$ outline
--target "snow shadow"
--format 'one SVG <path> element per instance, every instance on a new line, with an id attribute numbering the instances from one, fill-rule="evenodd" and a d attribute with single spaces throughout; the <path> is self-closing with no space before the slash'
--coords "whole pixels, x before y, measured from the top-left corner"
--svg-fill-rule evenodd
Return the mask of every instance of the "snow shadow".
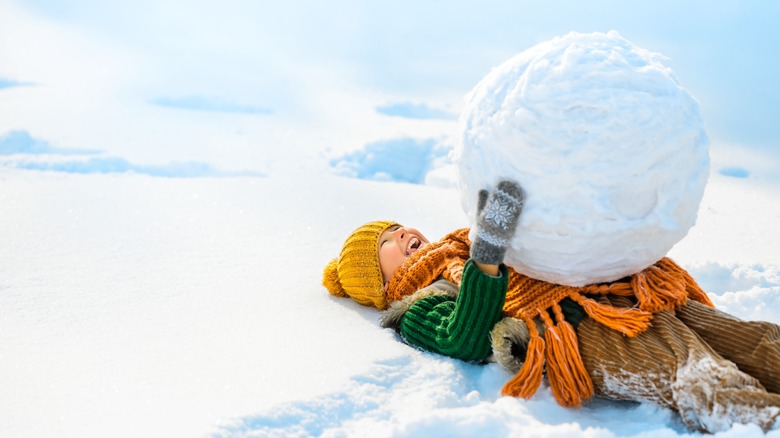
<path id="1" fill-rule="evenodd" d="M 34 138 L 26 130 L 11 131 L 0 137 L 0 156 L 8 156 L 7 160 L 0 160 L 0 167 L 5 166 L 26 170 L 59 172 L 81 174 L 134 173 L 160 177 L 194 178 L 199 177 L 260 176 L 266 176 L 262 173 L 250 171 L 225 171 L 217 169 L 206 163 L 194 161 L 178 162 L 156 165 L 139 165 L 119 157 L 100 155 L 102 151 L 97 150 L 75 149 L 55 147 L 46 141 Z"/>
<path id="2" fill-rule="evenodd" d="M 49 171 L 82 174 L 133 173 L 162 177 L 192 178 L 201 177 L 255 176 L 266 176 L 259 172 L 241 171 L 237 172 L 221 171 L 206 163 L 194 161 L 184 162 L 172 162 L 161 165 L 138 165 L 118 157 L 96 157 L 81 161 L 47 162 L 18 162 L 15 167 L 28 170 Z"/>
<path id="3" fill-rule="evenodd" d="M 424 184 L 429 174 L 433 171 L 451 163 L 449 155 L 451 147 L 433 139 L 398 138 L 390 140 L 379 141 L 365 145 L 363 149 L 330 160 L 330 164 L 338 174 L 349 177 L 371 180 L 404 182 L 416 184 Z"/>
<path id="4" fill-rule="evenodd" d="M 456 113 L 442 109 L 430 106 L 424 103 L 402 102 L 397 102 L 379 106 L 375 109 L 377 113 L 390 116 L 407 118 L 412 119 L 430 119 L 455 120 L 459 117 Z"/>
<path id="5" fill-rule="evenodd" d="M 597 399 L 577 410 L 558 406 L 548 387 L 544 387 L 530 400 L 499 396 L 501 386 L 510 377 L 495 364 L 475 365 L 427 353 L 416 351 L 410 355 L 377 362 L 368 372 L 358 375 L 344 385 L 342 390 L 308 400 L 278 405 L 263 413 L 225 422 L 213 433 L 213 437 L 391 436 L 396 437 L 438 436 L 457 437 L 489 436 L 493 437 L 522 436 L 529 430 L 549 432 L 549 436 L 573 435 L 578 436 L 627 436 L 639 434 L 678 436 L 687 432 L 672 411 L 649 404 L 610 401 Z"/>
<path id="6" fill-rule="evenodd" d="M 408 407 L 415 406 L 421 409 L 430 408 L 448 398 L 458 399 L 458 381 L 429 398 L 427 393 L 431 386 L 439 381 L 440 377 L 432 374 L 435 367 L 422 366 L 410 357 L 401 357 L 379 362 L 367 373 L 354 377 L 341 391 L 304 401 L 280 405 L 265 413 L 238 419 L 220 428 L 213 436 L 220 437 L 252 436 L 289 437 L 321 436 L 326 432 L 339 436 L 352 434 L 357 429 L 378 427 L 392 420 L 400 400 L 409 397 Z"/>
<path id="7" fill-rule="evenodd" d="M 22 82 L 20 82 L 13 80 L 2 78 L 0 78 L 0 89 L 10 88 L 17 87 L 30 86 L 34 85 L 32 83 Z"/>
<path id="8" fill-rule="evenodd" d="M 751 175 L 749 171 L 741 167 L 725 167 L 718 170 L 721 175 L 733 177 L 738 178 L 747 178 Z"/>
<path id="9" fill-rule="evenodd" d="M 272 114 L 272 110 L 268 108 L 241 104 L 227 100 L 216 98 L 197 95 L 177 97 L 161 97 L 150 100 L 149 103 L 159 106 L 168 108 L 198 111 L 218 112 L 248 114 L 253 115 L 263 115 Z"/>
<path id="10" fill-rule="evenodd" d="M 14 130 L 0 136 L 0 155 L 27 154 L 49 154 L 72 155 L 81 155 L 96 154 L 102 152 L 97 150 L 75 149 L 54 147 L 46 141 L 34 138 L 26 130 Z"/>

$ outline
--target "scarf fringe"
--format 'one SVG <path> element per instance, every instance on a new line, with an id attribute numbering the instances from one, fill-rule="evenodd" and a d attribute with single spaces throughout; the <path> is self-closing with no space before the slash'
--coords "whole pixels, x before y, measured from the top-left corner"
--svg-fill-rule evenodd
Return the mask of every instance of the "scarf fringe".
<path id="1" fill-rule="evenodd" d="M 672 311 L 683 306 L 688 298 L 696 300 L 714 308 L 714 305 L 704 292 L 687 272 L 669 258 L 663 258 L 654 265 L 632 276 L 630 284 L 639 303 L 640 309 L 653 313 L 663 310 Z"/>
<path id="2" fill-rule="evenodd" d="M 640 308 L 649 312 L 655 313 L 662 310 L 672 310 L 686 299 L 686 291 L 685 286 L 681 279 L 675 277 L 655 266 L 651 266 L 643 271 L 638 273 L 631 278 L 631 286 L 635 293 Z"/>
<path id="3" fill-rule="evenodd" d="M 531 336 L 527 349 L 527 355 L 522 367 L 514 377 L 503 386 L 502 395 L 526 398 L 531 398 L 537 391 L 541 383 L 546 362 L 548 380 L 553 394 L 560 405 L 568 407 L 579 407 L 586 400 L 594 395 L 594 386 L 582 361 L 575 332 L 572 326 L 565 320 L 560 306 L 554 305 L 553 310 L 556 317 L 556 324 L 552 320 L 546 310 L 539 310 L 538 313 L 545 325 L 545 338 L 542 339 L 532 320 L 526 320 Z"/>
<path id="4" fill-rule="evenodd" d="M 530 338 L 527 348 L 526 359 L 518 373 L 503 386 L 501 394 L 505 396 L 511 396 L 529 399 L 536 393 L 542 382 L 545 361 L 544 357 L 545 341 L 541 337 L 537 329 L 533 320 L 526 319 L 525 321 L 530 331 Z"/>
<path id="5" fill-rule="evenodd" d="M 710 307 L 715 307 L 715 306 L 706 293 L 698 284 L 689 273 L 670 258 L 662 258 L 656 265 L 662 269 L 670 273 L 683 279 L 688 298 L 697 301 Z"/>
<path id="6" fill-rule="evenodd" d="M 577 302 L 585 311 L 588 315 L 601 324 L 605 326 L 618 331 L 630 337 L 633 337 L 649 328 L 653 317 L 653 314 L 644 310 L 633 308 L 620 308 L 607 305 L 601 304 L 594 300 L 579 294 L 573 294 L 569 297 Z"/>
<path id="7" fill-rule="evenodd" d="M 547 374 L 553 394 L 560 405 L 570 407 L 579 407 L 583 401 L 592 397 L 594 390 L 592 381 L 587 372 L 583 363 L 579 352 L 576 334 L 573 328 L 564 318 L 560 306 L 556 305 L 552 309 L 556 317 L 556 326 L 546 312 L 540 313 L 546 327 L 545 331 L 547 366 Z"/>

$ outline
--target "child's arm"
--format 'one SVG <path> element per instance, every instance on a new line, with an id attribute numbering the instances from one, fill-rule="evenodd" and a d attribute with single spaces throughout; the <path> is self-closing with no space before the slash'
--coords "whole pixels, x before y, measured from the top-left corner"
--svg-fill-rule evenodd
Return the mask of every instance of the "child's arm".
<path id="1" fill-rule="evenodd" d="M 521 187 L 515 182 L 507 180 L 499 182 L 492 192 L 480 191 L 477 211 L 477 233 L 470 249 L 471 259 L 465 264 L 461 282 L 460 293 L 456 301 L 428 298 L 419 301 L 409 308 L 402 318 L 400 327 L 401 333 L 408 342 L 428 350 L 465 360 L 480 361 L 485 359 L 491 354 L 490 332 L 501 317 L 508 283 L 508 270 L 502 263 L 509 243 L 515 232 L 522 209 L 525 195 Z"/>
<path id="2" fill-rule="evenodd" d="M 456 301 L 442 297 L 430 297 L 419 301 L 409 308 L 400 321 L 400 334 L 411 344 L 426 350 L 469 361 L 483 361 L 491 354 L 490 331 L 502 316 L 502 312 L 508 281 L 508 270 L 504 265 L 500 267 L 500 277 L 491 276 L 482 272 L 474 261 L 470 260 L 465 264 L 459 296 Z M 495 265 L 498 272 L 499 267 Z"/>
<path id="3" fill-rule="evenodd" d="M 475 264 L 481 272 L 482 272 L 488 275 L 495 277 L 499 275 L 499 265 L 495 264 L 485 264 L 477 262 L 475 262 Z"/>

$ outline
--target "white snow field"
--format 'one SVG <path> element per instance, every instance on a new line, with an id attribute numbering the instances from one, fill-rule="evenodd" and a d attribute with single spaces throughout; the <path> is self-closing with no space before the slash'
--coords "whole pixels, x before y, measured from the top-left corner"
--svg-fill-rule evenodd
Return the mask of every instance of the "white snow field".
<path id="1" fill-rule="evenodd" d="M 320 283 L 322 271 L 352 229 L 366 221 L 387 218 L 415 226 L 433 240 L 470 222 L 463 210 L 451 153 L 465 94 L 496 65 L 535 44 L 566 33 L 614 30 L 641 47 L 664 54 L 683 85 L 698 99 L 711 143 L 711 171 L 694 227 L 669 253 L 708 290 L 717 306 L 744 318 L 780 322 L 780 177 L 776 115 L 780 112 L 776 24 L 780 3 L 636 2 L 623 6 L 610 1 L 481 2 L 293 2 L 140 0 L 118 4 L 94 0 L 0 0 L 0 437 L 201 437 L 205 436 L 540 437 L 665 437 L 700 436 L 684 428 L 673 412 L 647 404 L 594 401 L 577 410 L 559 407 L 546 387 L 530 400 L 499 397 L 500 388 L 511 377 L 494 364 L 471 364 L 419 351 L 378 325 L 378 311 L 330 295 Z M 716 437 L 780 437 L 780 432 L 738 425 Z"/>
<path id="2" fill-rule="evenodd" d="M 401 343 L 394 332 L 379 328 L 376 311 L 329 295 L 320 284 L 321 270 L 354 226 L 375 218 L 392 218 L 421 228 L 435 238 L 466 224 L 455 189 L 345 178 L 322 172 L 282 172 L 266 177 L 168 178 L 134 174 L 76 174 L 5 169 L 0 180 L 0 263 L 0 407 L 2 436 L 304 436 L 308 435 L 435 436 L 504 436 L 528 432 L 536 436 L 675 436 L 688 434 L 671 412 L 653 406 L 596 401 L 578 410 L 560 408 L 545 389 L 529 401 L 497 397 L 508 375 L 496 365 L 473 365 L 415 350 Z M 671 253 L 710 292 L 717 305 L 741 317 L 780 322 L 780 250 L 780 188 L 715 174 L 704 196 L 698 223 Z M 732 436 L 763 436 L 759 428 L 736 426 Z"/>

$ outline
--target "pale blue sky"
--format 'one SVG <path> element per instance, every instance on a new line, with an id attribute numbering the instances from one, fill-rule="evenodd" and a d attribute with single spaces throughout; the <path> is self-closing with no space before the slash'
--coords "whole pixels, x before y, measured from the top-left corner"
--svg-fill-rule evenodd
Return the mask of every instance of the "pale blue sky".
<path id="1" fill-rule="evenodd" d="M 525 1 L 318 1 L 276 2 L 243 0 L 199 1 L 142 0 L 122 3 L 93 0 L 27 0 L 13 3 L 32 14 L 74 29 L 91 39 L 144 62 L 143 73 L 123 84 L 144 101 L 216 99 L 229 106 L 267 109 L 269 113 L 295 112 L 306 100 L 316 98 L 303 91 L 309 70 L 312 76 L 325 72 L 353 85 L 355 90 L 376 91 L 399 99 L 384 104 L 398 104 L 406 101 L 438 107 L 442 96 L 462 96 L 492 67 L 532 45 L 570 31 L 589 32 L 615 30 L 639 47 L 663 53 L 684 86 L 699 100 L 712 140 L 742 145 L 778 148 L 780 116 L 780 63 L 776 54 L 780 43 L 780 2 L 752 1 L 566 1 L 535 2 Z M 0 62 L 0 78 L 26 83 L 27 77 L 7 77 Z"/>

